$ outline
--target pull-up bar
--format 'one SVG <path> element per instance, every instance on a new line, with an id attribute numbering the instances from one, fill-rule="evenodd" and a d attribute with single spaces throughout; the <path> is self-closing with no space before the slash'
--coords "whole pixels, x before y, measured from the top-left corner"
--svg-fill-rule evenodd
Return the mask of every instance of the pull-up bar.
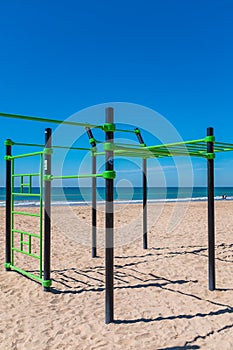
<path id="1" fill-rule="evenodd" d="M 46 123 L 63 124 L 73 126 L 77 126 L 87 128 L 97 128 L 102 130 L 106 132 L 112 131 L 113 132 L 117 132 L 134 133 L 134 130 L 129 130 L 116 128 L 115 124 L 111 123 L 107 123 L 102 125 L 98 125 L 89 123 L 85 123 L 69 121 L 57 120 L 59 119 L 44 118 L 32 116 L 28 116 L 15 114 L 12 114 L 0 112 L 0 117 L 2 117 L 14 119 L 19 119 L 29 121 L 43 122 Z"/>
<path id="2" fill-rule="evenodd" d="M 15 142 L 11 140 L 7 140 L 5 143 L 6 146 L 6 142 L 10 143 L 10 145 L 15 146 L 33 147 L 37 147 L 44 148 L 44 145 L 42 144 L 29 143 L 25 143 Z M 61 149 L 76 150 L 85 151 L 89 151 L 92 149 L 90 148 L 77 147 L 73 147 L 58 145 L 54 145 L 53 144 L 52 149 Z"/>
<path id="3" fill-rule="evenodd" d="M 55 119 L 47 118 L 43 118 L 32 116 L 27 116 L 15 114 L 9 114 L 0 112 L 0 117 L 1 117 L 25 120 L 30 121 L 34 121 L 47 123 L 62 124 L 73 126 L 79 126 L 84 127 L 97 128 L 102 129 L 102 126 L 87 123 L 83 123 L 68 121 L 64 121 Z"/>

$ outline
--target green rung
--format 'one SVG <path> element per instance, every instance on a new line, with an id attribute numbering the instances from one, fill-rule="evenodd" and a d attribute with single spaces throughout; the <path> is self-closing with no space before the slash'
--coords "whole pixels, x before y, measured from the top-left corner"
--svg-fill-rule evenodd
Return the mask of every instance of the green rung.
<path id="1" fill-rule="evenodd" d="M 33 173 L 29 174 L 12 174 L 12 177 L 21 177 L 24 176 L 22 177 L 29 176 L 40 176 L 40 174 L 38 173 Z"/>
<path id="2" fill-rule="evenodd" d="M 21 253 L 28 256 L 38 259 L 40 259 L 40 256 L 33 254 L 27 252 L 17 248 L 13 247 L 12 250 L 17 252 L 20 253 Z"/>
<path id="3" fill-rule="evenodd" d="M 12 195 L 17 196 L 25 196 L 36 197 L 40 197 L 40 194 L 28 193 L 13 192 Z"/>
<path id="4" fill-rule="evenodd" d="M 29 242 L 24 241 L 20 241 L 20 244 L 27 245 L 29 245 Z"/>
<path id="5" fill-rule="evenodd" d="M 28 187 L 29 189 L 28 194 L 31 194 L 32 192 L 32 175 L 30 174 L 21 174 L 20 179 L 21 177 L 20 184 L 20 193 L 24 193 L 24 187 Z M 29 177 L 29 183 L 24 183 L 24 177 Z"/>
<path id="6" fill-rule="evenodd" d="M 32 233 L 29 232 L 16 229 L 12 229 L 12 232 L 18 233 L 29 236 L 37 238 L 40 238 L 40 235 Z"/>
<path id="7" fill-rule="evenodd" d="M 12 214 L 24 215 L 27 216 L 36 217 L 40 217 L 40 214 L 31 213 L 18 211 L 12 211 Z"/>
<path id="8" fill-rule="evenodd" d="M 42 152 L 37 152 L 24 154 L 12 156 L 8 156 L 8 160 L 12 160 L 16 159 L 29 157 L 36 156 L 43 154 L 44 154 L 44 151 L 40 151 Z"/>
<path id="9" fill-rule="evenodd" d="M 83 178 L 88 178 L 103 177 L 103 174 L 84 174 L 82 175 L 77 175 L 65 176 L 67 175 L 61 176 L 54 176 L 52 175 L 44 176 L 44 180 L 47 181 L 49 181 L 55 179 L 66 179 Z"/>

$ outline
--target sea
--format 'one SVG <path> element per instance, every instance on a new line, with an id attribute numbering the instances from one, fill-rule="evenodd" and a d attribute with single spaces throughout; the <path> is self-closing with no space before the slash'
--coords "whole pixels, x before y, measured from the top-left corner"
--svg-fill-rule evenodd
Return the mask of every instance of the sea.
<path id="1" fill-rule="evenodd" d="M 207 187 L 195 187 L 191 188 L 185 187 L 170 187 L 166 188 L 156 187 L 150 187 L 148 190 L 148 203 L 165 202 L 194 201 L 207 201 Z M 53 187 L 51 198 L 52 205 L 61 205 L 59 206 L 68 205 L 70 206 L 77 205 L 81 206 L 90 204 L 92 196 L 92 189 L 85 187 Z M 131 204 L 142 203 L 143 193 L 143 187 L 138 187 L 130 188 L 124 187 L 118 187 L 114 189 L 114 197 L 115 203 L 129 203 Z M 27 196 L 26 189 L 24 196 L 15 196 L 15 206 L 39 206 L 39 197 Z M 233 200 L 233 187 L 215 187 L 215 200 L 223 200 L 223 195 L 226 196 L 226 200 Z M 105 198 L 105 187 L 97 187 L 97 202 L 100 204 L 104 204 Z M 5 206 L 5 188 L 1 187 L 0 190 L 0 206 Z M 39 187 L 34 187 L 31 193 L 38 194 L 39 192 Z M 15 188 L 14 191 L 19 193 L 19 188 Z"/>

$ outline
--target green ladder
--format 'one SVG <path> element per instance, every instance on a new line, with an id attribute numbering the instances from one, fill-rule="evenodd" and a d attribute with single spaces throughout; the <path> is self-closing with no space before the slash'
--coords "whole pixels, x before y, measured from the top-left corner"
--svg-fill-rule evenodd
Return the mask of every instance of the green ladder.
<path id="1" fill-rule="evenodd" d="M 44 280 L 43 275 L 43 183 L 44 177 L 43 173 L 44 153 L 43 151 L 19 156 L 11 156 L 7 159 L 11 161 L 11 167 L 12 171 L 11 176 L 11 263 L 6 267 L 16 271 L 28 277 L 41 283 L 43 287 L 51 287 L 51 280 Z M 40 173 L 27 173 L 19 174 L 15 173 L 15 159 L 31 156 L 40 156 Z M 39 218 L 39 233 L 33 233 L 15 228 L 15 215 L 19 215 Z M 34 213 L 15 210 L 15 197 L 39 197 L 39 213 Z M 17 267 L 15 264 L 15 253 L 22 254 L 33 258 L 39 260 L 39 273 L 37 274 L 30 272 L 25 269 Z M 40 185 L 39 188 L 39 193 L 33 193 L 33 178 L 37 178 L 38 176 Z M 33 252 L 33 244 L 32 239 L 39 239 L 39 245 L 38 254 Z M 15 191 L 15 178 L 20 178 L 19 192 Z M 15 245 L 16 235 L 20 235 L 18 246 Z M 25 178 L 29 180 L 25 184 Z M 29 188 L 26 193 L 25 188 Z"/>

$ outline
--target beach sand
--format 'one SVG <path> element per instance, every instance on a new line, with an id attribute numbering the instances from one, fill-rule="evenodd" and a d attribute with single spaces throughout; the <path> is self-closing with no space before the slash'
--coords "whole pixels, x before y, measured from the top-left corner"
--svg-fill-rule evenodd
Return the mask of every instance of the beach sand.
<path id="1" fill-rule="evenodd" d="M 74 207 L 67 209 L 60 207 L 53 207 L 52 248 L 52 272 L 53 286 L 52 293 L 43 292 L 41 285 L 13 271 L 5 272 L 3 265 L 4 261 L 4 209 L 0 210 L 1 220 L 0 314 L 0 350 L 56 350 L 133 349 L 209 349 L 233 350 L 233 201 L 217 201 L 216 206 L 216 279 L 217 291 L 208 292 L 207 267 L 207 202 L 153 204 L 149 205 L 148 212 L 149 219 L 148 250 L 142 248 L 141 229 L 141 205 L 116 205 L 115 223 L 117 227 L 115 236 L 116 240 L 114 267 L 115 281 L 114 299 L 115 307 L 115 323 L 106 325 L 104 305 L 105 297 L 105 274 L 103 240 L 104 232 L 104 205 L 99 208 L 98 221 L 101 228 L 98 237 L 98 257 L 92 260 L 90 243 L 91 231 L 91 213 L 89 207 Z M 35 218 L 19 217 L 17 224 L 23 230 L 34 232 L 36 228 Z M 18 265 L 27 263 L 29 270 L 38 269 L 38 261 L 32 258 L 26 260 L 22 255 L 17 258 Z M 29 212 L 36 208 L 27 208 Z"/>

